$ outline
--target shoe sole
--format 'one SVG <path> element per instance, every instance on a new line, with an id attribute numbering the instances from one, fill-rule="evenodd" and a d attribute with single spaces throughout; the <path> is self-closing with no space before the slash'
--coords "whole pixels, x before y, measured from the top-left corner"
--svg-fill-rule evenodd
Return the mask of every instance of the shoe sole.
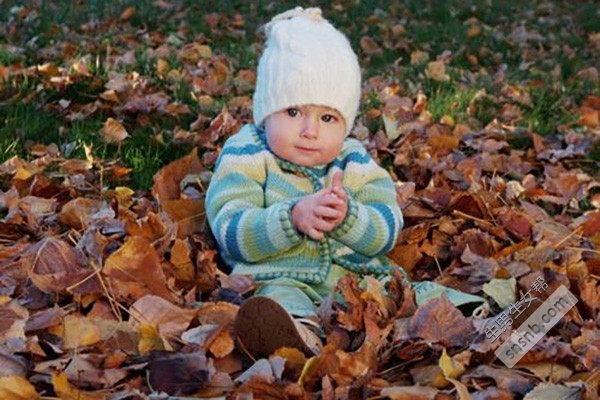
<path id="1" fill-rule="evenodd" d="M 310 356 L 314 355 L 313 351 L 307 346 L 298 331 L 291 315 L 279 304 L 270 298 L 257 296 L 247 299 L 242 305 L 234 323 L 234 336 L 249 353 L 256 358 L 268 357 L 281 347 L 291 347 L 296 348 Z"/>

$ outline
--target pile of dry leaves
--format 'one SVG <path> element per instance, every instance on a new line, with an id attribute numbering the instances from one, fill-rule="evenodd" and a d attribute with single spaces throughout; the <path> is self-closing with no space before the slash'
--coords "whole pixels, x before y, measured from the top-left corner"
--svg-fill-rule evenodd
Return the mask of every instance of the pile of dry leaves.
<path id="1" fill-rule="evenodd" d="M 210 176 L 195 151 L 163 168 L 156 176 L 152 195 L 119 186 L 108 191 L 103 184 L 128 172 L 116 164 L 94 158 L 90 151 L 86 160 L 62 159 L 55 146 L 34 146 L 30 163 L 16 157 L 0 165 L 4 190 L 0 195 L 0 280 L 1 394 L 9 400 L 55 395 L 67 399 L 128 399 L 160 394 L 246 398 L 251 391 L 255 398 L 305 399 L 316 393 L 325 398 L 358 398 L 381 395 L 396 398 L 440 399 L 444 398 L 511 399 L 528 393 L 526 398 L 597 398 L 600 379 L 599 285 L 600 183 L 577 165 L 594 140 L 589 134 L 569 132 L 560 140 L 548 139 L 496 122 L 476 132 L 463 125 L 430 123 L 426 119 L 427 99 L 401 98 L 388 89 L 382 91 L 387 127 L 396 124 L 401 133 L 394 141 L 382 132 L 363 139 L 374 156 L 392 162 L 404 183 L 398 183 L 398 195 L 407 223 L 391 257 L 406 269 L 413 280 L 435 280 L 468 293 L 485 294 L 493 306 L 488 320 L 467 317 L 444 298 L 415 307 L 413 290 L 397 276 L 388 284 L 389 297 L 381 296 L 378 280 L 368 279 L 360 288 L 355 278 L 342 279 L 336 289 L 346 301 L 326 305 L 333 326 L 322 354 L 308 360 L 294 349 L 282 349 L 268 359 L 252 360 L 237 349 L 230 331 L 241 301 L 254 290 L 252 279 L 222 273 L 204 221 L 203 194 Z M 541 277 L 549 286 L 548 293 L 563 284 L 581 301 L 514 369 L 505 368 L 493 352 L 501 344 L 486 337 L 486 324 Z M 588 103 L 597 108 L 598 99 L 590 98 Z M 526 139 L 531 146 L 514 147 Z"/>

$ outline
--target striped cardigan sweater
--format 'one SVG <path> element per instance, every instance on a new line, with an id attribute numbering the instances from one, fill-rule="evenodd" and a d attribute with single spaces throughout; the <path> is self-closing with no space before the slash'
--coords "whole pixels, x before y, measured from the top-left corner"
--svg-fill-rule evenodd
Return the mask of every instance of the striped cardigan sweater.
<path id="1" fill-rule="evenodd" d="M 325 167 L 302 167 L 277 157 L 268 147 L 264 131 L 254 125 L 246 125 L 239 132 L 228 139 L 219 157 L 206 196 L 207 217 L 225 262 L 233 268 L 233 273 L 248 274 L 259 280 L 287 277 L 314 284 L 324 282 L 333 263 L 355 273 L 386 273 L 391 267 L 390 261 L 383 255 L 392 249 L 403 223 L 402 214 L 397 204 L 394 184 L 387 172 L 378 166 L 357 139 L 345 139 L 340 155 Z M 303 197 L 330 185 L 333 173 L 343 170 L 343 184 L 348 194 L 348 212 L 346 218 L 334 231 L 328 232 L 323 240 L 315 241 L 299 233 L 292 224 L 291 209 Z"/>

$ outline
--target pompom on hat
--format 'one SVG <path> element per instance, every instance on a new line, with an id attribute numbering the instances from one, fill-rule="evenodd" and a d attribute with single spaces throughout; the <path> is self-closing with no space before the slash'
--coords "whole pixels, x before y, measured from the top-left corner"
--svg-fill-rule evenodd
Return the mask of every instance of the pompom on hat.
<path id="1" fill-rule="evenodd" d="M 278 111 L 291 107 L 311 104 L 325 106 L 335 109 L 344 117 L 347 136 L 351 130 L 358 110 L 361 91 L 361 73 L 357 58 L 347 38 L 322 17 L 320 9 L 296 7 L 274 17 L 265 27 L 267 37 L 265 49 L 259 61 L 256 88 L 253 98 L 253 114 L 255 123 L 260 126 L 268 116 Z"/>

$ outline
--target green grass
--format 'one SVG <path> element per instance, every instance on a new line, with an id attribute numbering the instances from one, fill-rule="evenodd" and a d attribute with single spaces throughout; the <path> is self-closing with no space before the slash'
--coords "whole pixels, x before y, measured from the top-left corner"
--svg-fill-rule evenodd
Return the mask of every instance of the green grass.
<path id="1" fill-rule="evenodd" d="M 214 107 L 200 107 L 187 80 L 167 79 L 156 74 L 157 58 L 148 54 L 154 40 L 180 39 L 171 41 L 173 51 L 167 59 L 171 70 L 188 71 L 201 67 L 183 63 L 176 53 L 186 44 L 194 41 L 209 45 L 216 56 L 226 56 L 232 77 L 241 69 L 256 69 L 262 41 L 257 28 L 277 13 L 295 6 L 295 2 L 216 0 L 197 1 L 183 0 L 168 2 L 171 8 L 163 10 L 151 1 L 117 0 L 94 0 L 79 2 L 52 0 L 36 3 L 0 0 L 0 65 L 33 66 L 48 62 L 67 68 L 77 59 L 88 55 L 92 78 L 77 76 L 72 84 L 64 88 L 51 87 L 39 76 L 14 75 L 0 92 L 0 162 L 17 154 L 27 158 L 26 146 L 30 143 L 41 142 L 73 147 L 72 156 L 83 157 L 83 144 L 91 144 L 102 158 L 120 158 L 124 164 L 134 169 L 130 185 L 137 188 L 150 188 L 153 174 L 162 166 L 191 149 L 170 143 L 170 134 L 177 126 L 187 130 L 199 114 L 213 119 L 235 94 L 233 90 L 214 97 Z M 428 96 L 428 110 L 436 122 L 444 115 L 450 115 L 458 122 L 474 122 L 466 112 L 476 92 L 483 88 L 488 95 L 474 102 L 473 110 L 481 128 L 498 116 L 502 88 L 505 83 L 529 89 L 532 100 L 530 108 L 519 104 L 523 115 L 517 124 L 541 134 L 556 134 L 560 124 L 576 124 L 577 118 L 573 111 L 588 95 L 600 93 L 598 85 L 576 78 L 579 70 L 598 65 L 597 54 L 591 50 L 588 34 L 600 31 L 600 5 L 593 1 L 552 1 L 549 15 L 546 1 L 455 0 L 405 1 L 382 0 L 373 2 L 355 1 L 329 2 L 312 0 L 305 6 L 321 6 L 325 16 L 348 35 L 360 59 L 365 80 L 378 75 L 402 87 L 402 95 L 414 97 L 421 90 Z M 68 100 L 75 106 L 93 103 L 103 91 L 111 70 L 124 73 L 136 72 L 144 78 L 149 92 L 165 92 L 172 100 L 186 104 L 193 113 L 178 118 L 150 113 L 148 126 L 140 125 L 136 116 L 105 108 L 82 120 L 71 121 L 56 105 L 61 100 Z M 426 65 L 410 66 L 410 54 L 417 50 L 428 52 L 431 62 L 445 52 L 450 55 L 447 72 L 452 78 L 450 82 L 437 82 L 425 77 Z M 98 132 L 107 117 L 116 117 L 124 123 L 130 135 L 119 149 L 101 142 Z M 544 38 L 555 38 L 533 44 L 526 50 L 511 40 L 511 34 L 520 24 Z M 135 65 L 104 69 L 109 47 L 113 54 L 134 50 Z M 384 50 L 382 55 L 367 56 L 360 47 L 360 41 L 365 35 L 375 39 Z M 244 34 L 228 29 L 226 21 L 234 18 L 237 12 L 245 19 Z M 481 34 L 468 38 L 468 19 L 480 21 Z M 360 109 L 380 108 L 377 93 L 373 93 Z M 506 67 L 506 81 L 498 85 L 493 76 L 503 63 Z M 400 23 L 406 30 L 400 37 L 390 39 L 389 28 Z M 215 29 L 207 25 L 205 17 L 215 12 L 222 18 Z M 121 12 L 132 6 L 137 9 L 129 21 L 120 21 Z M 68 65 L 62 52 L 66 46 L 76 46 Z M 366 122 L 372 133 L 382 128 L 380 120 Z M 166 144 L 159 144 L 151 138 L 162 131 Z M 553 79 L 550 74 L 557 64 L 561 75 Z M 469 64 L 468 55 L 477 57 L 478 65 Z M 566 44 L 573 50 L 571 56 L 562 49 Z M 99 27 L 90 34 L 85 31 L 94 24 Z M 527 69 L 522 66 L 525 60 L 533 62 Z M 590 157 L 600 154 L 596 145 Z"/>

